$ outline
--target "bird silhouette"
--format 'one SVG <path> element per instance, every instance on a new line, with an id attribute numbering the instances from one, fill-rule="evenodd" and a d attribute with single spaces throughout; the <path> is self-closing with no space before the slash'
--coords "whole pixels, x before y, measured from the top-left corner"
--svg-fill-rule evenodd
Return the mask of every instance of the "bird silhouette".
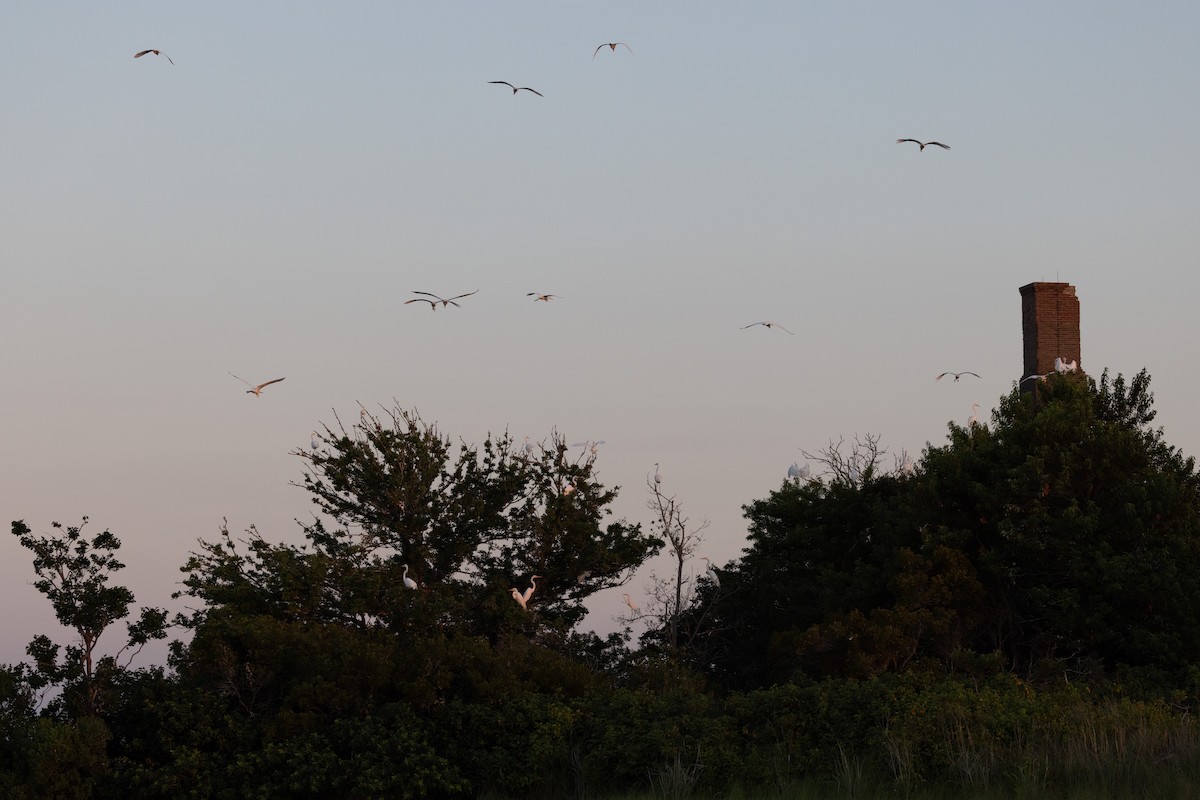
<path id="1" fill-rule="evenodd" d="M 266 386 L 286 380 L 283 377 L 264 382 L 257 385 L 251 384 L 250 382 L 235 375 L 231 371 L 229 374 L 251 387 L 245 392 L 253 394 L 257 397 L 261 396 L 262 391 Z"/>
<path id="2" fill-rule="evenodd" d="M 560 299 L 560 296 L 552 294 L 545 294 L 534 292 L 530 292 L 525 295 L 528 297 L 534 297 L 534 302 L 540 301 L 547 302 L 553 299 Z"/>
<path id="3" fill-rule="evenodd" d="M 450 305 L 462 307 L 456 300 L 470 296 L 478 292 L 479 290 L 474 291 L 449 298 L 444 298 L 428 292 L 418 291 L 413 291 L 413 294 L 425 295 L 425 297 L 416 298 L 405 301 L 404 305 L 419 302 L 425 302 L 430 304 L 432 310 L 436 311 L 440 303 L 443 308 Z"/>
<path id="4" fill-rule="evenodd" d="M 982 378 L 978 374 L 970 371 L 954 372 L 947 371 L 936 376 L 935 381 L 939 381 L 944 377 L 948 375 L 952 375 L 957 383 L 963 375 L 971 375 L 978 378 Z"/>
<path id="5" fill-rule="evenodd" d="M 148 49 L 137 53 L 133 56 L 135 59 L 150 54 L 165 57 L 173 66 L 174 62 L 170 57 L 162 53 L 157 49 Z"/>
<path id="6" fill-rule="evenodd" d="M 505 85 L 511 88 L 514 95 L 518 92 L 522 90 L 528 91 L 540 97 L 544 97 L 541 93 L 529 87 L 518 87 L 506 81 L 490 81 L 487 83 Z"/>
<path id="7" fill-rule="evenodd" d="M 747 329 L 756 326 L 762 326 L 769 329 L 774 328 L 778 328 L 783 331 L 792 335 L 796 335 L 793 332 L 778 323 L 766 321 L 752 323 L 746 326 L 742 326 L 741 329 Z"/>
<path id="8" fill-rule="evenodd" d="M 949 145 L 934 141 L 924 142 L 914 139 L 897 139 L 896 143 L 911 142 L 919 144 L 920 151 L 924 150 L 926 146 L 931 145 L 937 146 L 947 150 L 951 149 Z"/>
<path id="9" fill-rule="evenodd" d="M 632 54 L 634 53 L 629 46 L 622 42 L 617 42 L 613 43 L 603 43 L 597 47 L 593 55 L 593 60 L 599 52 L 607 45 L 614 53 L 618 45 L 619 46 L 624 46 Z"/>

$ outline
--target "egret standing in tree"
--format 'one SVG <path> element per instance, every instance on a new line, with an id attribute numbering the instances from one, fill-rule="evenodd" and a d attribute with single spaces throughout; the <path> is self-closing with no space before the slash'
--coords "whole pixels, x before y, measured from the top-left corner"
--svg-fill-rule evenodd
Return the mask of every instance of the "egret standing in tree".
<path id="1" fill-rule="evenodd" d="M 536 580 L 543 576 L 537 575 L 532 575 L 530 581 L 531 585 L 522 593 L 515 588 L 510 589 L 510 593 L 514 599 L 523 609 L 528 610 L 527 605 L 530 599 L 534 593 L 536 588 Z"/>
<path id="2" fill-rule="evenodd" d="M 418 588 L 418 584 L 412 579 L 408 577 L 409 565 L 405 563 L 404 567 L 402 579 L 404 586 L 409 589 L 414 590 Z"/>
<path id="3" fill-rule="evenodd" d="M 711 561 L 706 555 L 701 557 L 707 564 L 706 573 L 708 578 L 712 581 L 715 586 L 720 587 L 720 580 L 716 570 Z"/>

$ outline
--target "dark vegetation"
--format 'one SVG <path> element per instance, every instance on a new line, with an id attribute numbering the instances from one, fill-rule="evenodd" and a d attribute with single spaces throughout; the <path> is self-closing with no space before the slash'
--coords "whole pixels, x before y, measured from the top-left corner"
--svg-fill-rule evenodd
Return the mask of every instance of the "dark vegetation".
<path id="1" fill-rule="evenodd" d="M 614 493 L 594 481 L 590 457 L 574 460 L 561 439 L 527 450 L 502 437 L 459 446 L 411 413 L 400 412 L 325 431 L 306 459 L 302 485 L 317 506 L 300 546 L 268 542 L 254 530 L 204 543 L 183 567 L 186 615 L 146 608 L 130 621 L 134 595 L 112 581 L 121 569 L 116 535 L 57 525 L 45 536 L 16 521 L 11 531 L 32 555 L 36 583 L 74 639 L 64 647 L 41 635 L 28 646 L 29 662 L 0 668 L 0 797 L 270 798 L 587 797 L 636 792 L 670 796 L 980 796 L 1073 797 L 1092 786 L 1102 796 L 1195 796 L 1200 784 L 1200 735 L 1193 713 L 1200 698 L 1200 492 L 1194 461 L 1162 441 L 1144 372 L 1131 380 L 1061 375 L 1003 399 L 990 425 L 951 426 L 947 445 L 928 448 L 917 464 L 887 469 L 878 447 L 824 452 L 825 479 L 788 482 L 746 508 L 751 534 L 743 557 L 720 570 L 720 587 L 705 578 L 638 643 L 578 631 L 588 596 L 621 583 L 669 541 L 607 516 Z M 164 666 L 134 666 L 139 649 L 176 626 L 186 630 Z M 544 575 L 525 612 L 508 593 Z"/>

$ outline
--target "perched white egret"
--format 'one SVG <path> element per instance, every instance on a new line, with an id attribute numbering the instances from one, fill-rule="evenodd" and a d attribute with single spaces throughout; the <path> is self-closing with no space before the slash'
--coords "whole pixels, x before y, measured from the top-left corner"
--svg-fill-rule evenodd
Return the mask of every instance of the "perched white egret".
<path id="1" fill-rule="evenodd" d="M 1073 360 L 1069 363 L 1060 357 L 1056 357 L 1054 363 L 1054 371 L 1060 374 L 1073 373 L 1077 371 L 1077 361 Z"/>
<path id="2" fill-rule="evenodd" d="M 536 580 L 543 576 L 537 575 L 532 575 L 530 581 L 530 587 L 526 589 L 524 593 L 519 592 L 516 588 L 511 589 L 510 592 L 514 599 L 523 609 L 527 610 L 527 604 L 534 593 L 536 589 Z"/>
<path id="3" fill-rule="evenodd" d="M 408 577 L 409 565 L 405 564 L 402 577 L 403 583 L 406 588 L 414 590 L 418 588 L 418 584 L 412 579 Z"/>
<path id="4" fill-rule="evenodd" d="M 571 483 L 567 483 L 563 488 L 561 493 L 565 497 L 574 493 L 578 490 L 575 485 Z"/>
<path id="5" fill-rule="evenodd" d="M 716 570 L 711 561 L 707 556 L 700 557 L 707 563 L 706 572 L 708 578 L 713 582 L 715 586 L 720 587 L 720 580 Z"/>
<path id="6" fill-rule="evenodd" d="M 968 428 L 979 424 L 978 417 L 978 408 L 980 407 L 978 403 L 973 403 L 972 406 L 973 412 L 967 423 Z"/>
<path id="7" fill-rule="evenodd" d="M 945 376 L 950 375 L 954 377 L 954 381 L 958 382 L 963 375 L 971 375 L 978 378 L 981 378 L 981 376 L 971 371 L 956 372 L 948 371 L 937 375 L 934 381 L 939 381 Z"/>
<path id="8" fill-rule="evenodd" d="M 912 142 L 919 144 L 920 151 L 924 150 L 926 146 L 932 145 L 940 147 L 947 150 L 951 149 L 950 146 L 935 141 L 921 142 L 915 139 L 907 138 L 905 139 L 900 139 L 896 140 L 896 143 Z"/>
<path id="9" fill-rule="evenodd" d="M 633 612 L 637 612 L 639 610 L 639 606 L 631 597 L 629 593 L 624 593 L 623 597 L 626 604 Z"/>
<path id="10" fill-rule="evenodd" d="M 318 432 L 314 431 L 311 433 L 310 446 L 312 450 L 318 450 L 319 446 L 317 438 L 317 433 Z"/>
<path id="11" fill-rule="evenodd" d="M 255 385 L 235 375 L 231 371 L 229 374 L 250 387 L 252 387 L 245 392 L 253 394 L 257 397 L 261 396 L 261 392 L 266 386 L 283 381 L 285 378 L 274 379 Z"/>
<path id="12" fill-rule="evenodd" d="M 911 475 L 915 473 L 915 464 L 911 458 L 906 454 L 905 454 L 900 466 L 900 471 L 906 474 Z"/>
<path id="13" fill-rule="evenodd" d="M 793 464 L 789 466 L 787 471 L 787 475 L 789 479 L 799 479 L 801 470 L 797 462 L 793 462 Z"/>
<path id="14" fill-rule="evenodd" d="M 524 439 L 524 443 L 522 447 L 523 452 L 526 457 L 532 457 L 534 453 L 534 447 L 530 440 L 530 439 L 527 435 Z"/>
<path id="15" fill-rule="evenodd" d="M 661 484 L 662 478 L 659 472 L 659 463 L 656 461 L 655 466 L 654 482 L 656 485 Z"/>

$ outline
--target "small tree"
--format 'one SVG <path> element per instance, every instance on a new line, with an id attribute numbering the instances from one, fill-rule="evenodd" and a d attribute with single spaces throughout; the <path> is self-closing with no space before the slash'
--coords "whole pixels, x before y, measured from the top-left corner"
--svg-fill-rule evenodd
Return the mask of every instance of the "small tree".
<path id="1" fill-rule="evenodd" d="M 12 534 L 18 537 L 20 544 L 34 554 L 35 587 L 50 600 L 60 623 L 75 631 L 76 642 L 68 646 L 60 663 L 58 645 L 45 635 L 38 635 L 26 649 L 35 662 L 31 679 L 37 689 L 59 684 L 63 689 L 62 699 L 70 715 L 95 716 L 101 709 L 102 690 L 115 671 L 126 667 L 149 640 L 166 638 L 167 611 L 156 608 L 143 608 L 137 620 L 127 624 L 127 642 L 113 655 L 101 655 L 98 647 L 100 638 L 112 624 L 128 617 L 135 597 L 127 587 L 109 585 L 110 577 L 125 566 L 115 557 L 121 541 L 107 529 L 90 538 L 83 531 L 89 520 L 85 516 L 79 526 L 63 527 L 59 522 L 51 522 L 55 533 L 37 537 L 23 521 L 12 522 Z M 118 661 L 128 653 L 124 665 Z"/>

